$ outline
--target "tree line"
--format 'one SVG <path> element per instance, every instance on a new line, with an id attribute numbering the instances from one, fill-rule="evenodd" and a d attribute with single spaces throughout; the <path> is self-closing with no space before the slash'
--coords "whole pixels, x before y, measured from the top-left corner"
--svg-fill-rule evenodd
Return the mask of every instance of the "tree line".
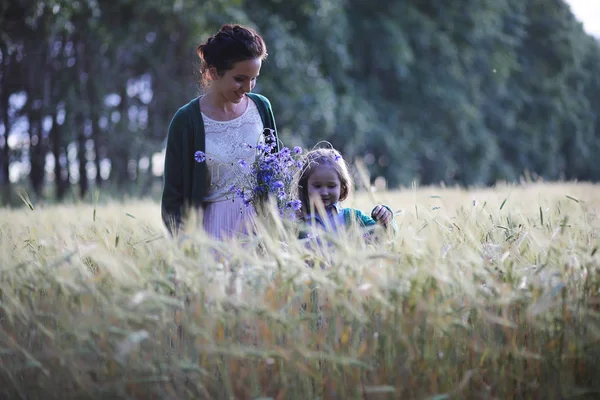
<path id="1" fill-rule="evenodd" d="M 37 198 L 57 199 L 87 196 L 93 186 L 117 193 L 150 194 L 161 182 L 161 155 L 169 122 L 176 109 L 198 94 L 196 46 L 223 23 L 237 22 L 253 26 L 265 37 L 269 54 L 255 90 L 271 98 L 282 140 L 288 145 L 311 146 L 326 139 L 352 159 L 361 158 L 373 177 L 383 176 L 391 188 L 417 180 L 422 184 L 490 185 L 500 180 L 515 181 L 527 172 L 551 180 L 563 179 L 597 181 L 600 177 L 600 164 L 592 162 L 600 146 L 600 73 L 600 46 L 598 40 L 586 34 L 563 0 L 408 0 L 404 1 L 360 0 L 217 0 L 208 2 L 152 0 L 16 0 L 0 5 L 0 204 L 15 202 L 15 188 L 24 186 Z"/>

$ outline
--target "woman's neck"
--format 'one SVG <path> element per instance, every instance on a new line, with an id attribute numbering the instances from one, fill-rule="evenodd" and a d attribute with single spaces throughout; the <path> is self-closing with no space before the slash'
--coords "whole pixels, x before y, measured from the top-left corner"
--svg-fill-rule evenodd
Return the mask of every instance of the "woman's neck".
<path id="1" fill-rule="evenodd" d="M 227 101 L 224 97 L 217 93 L 209 90 L 201 99 L 201 106 L 204 108 L 215 112 L 227 114 L 233 114 L 239 111 L 239 107 L 243 102 L 238 104 Z"/>

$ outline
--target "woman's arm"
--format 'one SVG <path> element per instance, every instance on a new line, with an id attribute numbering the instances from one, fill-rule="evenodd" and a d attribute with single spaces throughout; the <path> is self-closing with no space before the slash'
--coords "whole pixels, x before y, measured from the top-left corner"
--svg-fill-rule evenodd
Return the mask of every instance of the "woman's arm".
<path id="1" fill-rule="evenodd" d="M 171 235 L 175 236 L 181 227 L 184 202 L 184 195 L 183 182 L 184 176 L 183 165 L 184 151 L 183 138 L 187 131 L 187 117 L 181 108 L 174 116 L 169 126 L 165 155 L 163 178 L 163 190 L 161 202 L 161 214 L 163 221 Z"/>

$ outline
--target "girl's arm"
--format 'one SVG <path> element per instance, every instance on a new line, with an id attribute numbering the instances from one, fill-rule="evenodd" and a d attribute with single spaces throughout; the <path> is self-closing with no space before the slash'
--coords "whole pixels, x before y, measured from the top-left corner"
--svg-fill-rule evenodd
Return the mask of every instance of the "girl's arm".
<path id="1" fill-rule="evenodd" d="M 398 231 L 398 227 L 395 221 L 393 212 L 389 206 L 381 204 L 379 204 L 371 211 L 371 218 L 379 224 L 383 226 L 387 229 L 392 228 L 396 235 Z"/>
<path id="2" fill-rule="evenodd" d="M 393 220 L 393 213 L 391 209 L 387 206 L 379 204 L 371 211 L 371 217 L 381 225 L 386 226 Z"/>
<path id="3" fill-rule="evenodd" d="M 389 207 L 385 205 L 377 205 L 373 210 L 370 216 L 357 209 L 347 209 L 347 217 L 345 216 L 347 223 L 351 221 L 351 215 L 354 214 L 355 218 L 359 225 L 364 227 L 368 227 L 376 225 L 379 223 L 387 229 L 391 228 L 394 232 L 395 235 L 398 230 L 397 224 L 393 218 L 393 213 Z M 378 215 L 374 212 L 379 211 L 378 206 L 385 210 L 381 212 L 386 214 L 389 213 L 390 217 L 388 223 L 384 224 L 378 221 Z"/>

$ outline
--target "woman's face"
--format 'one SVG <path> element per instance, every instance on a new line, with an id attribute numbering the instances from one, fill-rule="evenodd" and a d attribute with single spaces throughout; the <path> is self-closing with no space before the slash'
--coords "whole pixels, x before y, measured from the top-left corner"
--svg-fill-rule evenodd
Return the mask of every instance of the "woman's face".
<path id="1" fill-rule="evenodd" d="M 259 75 L 262 62 L 260 58 L 256 58 L 242 61 L 235 63 L 232 69 L 228 70 L 221 76 L 216 73 L 216 70 L 212 70 L 214 79 L 211 86 L 211 90 L 215 92 L 221 96 L 225 102 L 238 103 L 244 98 L 245 94 L 251 92 L 256 83 L 256 80 Z"/>

